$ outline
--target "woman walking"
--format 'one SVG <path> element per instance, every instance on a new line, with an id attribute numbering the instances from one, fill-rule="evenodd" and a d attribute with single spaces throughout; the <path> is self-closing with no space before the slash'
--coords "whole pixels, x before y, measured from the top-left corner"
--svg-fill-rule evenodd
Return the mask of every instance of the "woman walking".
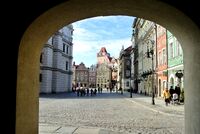
<path id="1" fill-rule="evenodd" d="M 169 102 L 170 104 L 170 96 L 171 96 L 168 89 L 166 88 L 164 91 L 163 96 L 165 100 L 166 105 L 167 107 Z"/>

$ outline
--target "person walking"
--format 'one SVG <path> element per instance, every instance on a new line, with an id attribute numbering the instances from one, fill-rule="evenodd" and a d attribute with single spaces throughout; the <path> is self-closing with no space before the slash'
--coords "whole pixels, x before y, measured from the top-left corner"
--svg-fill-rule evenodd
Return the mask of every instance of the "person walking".
<path id="1" fill-rule="evenodd" d="M 123 93 L 123 91 L 121 86 L 120 85 L 119 92 L 120 90 L 122 95 Z"/>
<path id="2" fill-rule="evenodd" d="M 174 91 L 173 86 L 170 86 L 169 92 L 171 96 L 170 99 L 171 100 L 172 100 L 172 96 L 175 92 L 175 89 Z"/>
<path id="3" fill-rule="evenodd" d="M 93 96 L 93 89 L 91 89 L 90 92 L 91 96 Z"/>
<path id="4" fill-rule="evenodd" d="M 80 88 L 78 88 L 77 91 L 77 96 L 79 96 L 80 92 Z"/>
<path id="5" fill-rule="evenodd" d="M 180 100 L 180 94 L 181 92 L 179 84 L 177 84 L 177 86 L 175 88 L 175 92 L 177 93 L 178 97 L 178 103 Z"/>
<path id="6" fill-rule="evenodd" d="M 89 89 L 88 87 L 86 91 L 87 95 L 88 97 L 89 95 Z"/>
<path id="7" fill-rule="evenodd" d="M 168 89 L 166 88 L 164 91 L 163 95 L 165 102 L 165 103 L 167 107 L 170 102 L 170 96 L 171 96 Z"/>
<path id="8" fill-rule="evenodd" d="M 94 95 L 96 95 L 97 91 L 96 87 L 94 90 Z"/>

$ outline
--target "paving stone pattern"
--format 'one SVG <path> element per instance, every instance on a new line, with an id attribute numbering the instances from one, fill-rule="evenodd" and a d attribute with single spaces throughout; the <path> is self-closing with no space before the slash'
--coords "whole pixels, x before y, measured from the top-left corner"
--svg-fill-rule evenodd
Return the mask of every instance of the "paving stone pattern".
<path id="1" fill-rule="evenodd" d="M 42 134 L 48 133 L 83 134 L 85 133 L 90 134 L 90 133 L 95 134 L 133 134 L 183 134 L 184 122 L 184 111 L 183 106 L 175 106 L 169 105 L 167 108 L 163 103 L 162 105 L 163 100 L 158 101 L 157 99 L 155 102 L 158 103 L 154 106 L 149 102 L 151 98 L 146 96 L 134 95 L 133 93 L 133 98 L 129 98 L 128 94 L 106 93 L 98 94 L 95 96 L 90 96 L 78 97 L 73 93 L 70 94 L 64 93 L 60 94 L 46 95 L 40 96 L 39 103 L 39 133 Z"/>

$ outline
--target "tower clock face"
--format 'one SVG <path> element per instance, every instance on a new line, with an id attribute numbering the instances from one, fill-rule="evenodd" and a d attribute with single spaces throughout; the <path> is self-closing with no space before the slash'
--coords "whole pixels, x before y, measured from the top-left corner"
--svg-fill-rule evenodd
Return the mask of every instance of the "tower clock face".
<path id="1" fill-rule="evenodd" d="M 130 61 L 128 59 L 126 62 L 126 65 L 130 65 Z"/>

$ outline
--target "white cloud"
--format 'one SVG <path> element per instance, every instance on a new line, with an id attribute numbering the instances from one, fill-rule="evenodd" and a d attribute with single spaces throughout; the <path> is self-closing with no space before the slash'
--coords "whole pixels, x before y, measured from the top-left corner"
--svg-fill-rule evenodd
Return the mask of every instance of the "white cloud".
<path id="1" fill-rule="evenodd" d="M 77 29 L 76 27 L 73 33 L 74 36 L 73 37 L 74 40 L 94 40 L 100 38 L 100 36 L 99 35 L 84 28 L 77 27 Z"/>
<path id="2" fill-rule="evenodd" d="M 92 64 L 96 64 L 97 60 L 96 54 L 100 51 L 101 47 L 106 47 L 108 53 L 110 53 L 110 56 L 113 57 L 118 58 L 119 56 L 120 51 L 122 47 L 123 44 L 125 49 L 131 45 L 131 42 L 129 38 L 125 38 L 127 39 L 110 40 L 100 41 L 76 41 L 74 42 L 73 51 L 73 55 L 74 59 L 73 59 L 78 65 L 80 62 L 84 62 L 88 67 Z"/>
<path id="3" fill-rule="evenodd" d="M 132 29 L 131 31 L 133 19 L 133 17 L 112 16 L 104 17 L 100 16 L 102 17 L 96 17 L 88 19 L 83 20 L 73 23 L 74 32 L 73 37 L 74 39 L 88 41 L 88 40 L 92 41 L 106 39 L 106 40 L 111 39 L 126 38 L 124 37 L 131 36 Z"/>
<path id="4" fill-rule="evenodd" d="M 80 64 L 80 62 L 84 62 L 87 67 L 88 67 L 92 64 L 96 64 L 97 60 L 96 54 L 100 51 L 101 47 L 106 47 L 107 50 L 111 57 L 113 57 L 118 58 L 119 56 L 120 51 L 123 45 L 125 49 L 131 45 L 131 36 L 132 28 L 131 26 L 133 22 L 133 18 L 129 17 L 107 16 L 99 16 L 101 17 L 96 17 L 79 21 L 74 23 L 73 24 L 74 31 L 73 36 L 73 55 L 74 59 L 73 60 L 77 63 L 75 64 Z"/>
<path id="5" fill-rule="evenodd" d="M 131 42 L 129 38 L 125 39 L 121 39 L 115 40 L 108 40 L 104 43 L 106 43 L 106 46 L 105 46 L 107 50 L 111 55 L 111 57 L 114 56 L 116 58 L 120 57 L 119 56 L 119 54 L 122 48 L 122 46 L 124 46 L 124 50 L 125 49 L 131 45 Z"/>
<path id="6" fill-rule="evenodd" d="M 83 54 L 91 51 L 92 49 L 96 44 L 96 42 L 88 41 L 74 41 L 73 45 L 74 44 L 73 46 L 74 54 L 77 53 L 83 53 Z"/>

